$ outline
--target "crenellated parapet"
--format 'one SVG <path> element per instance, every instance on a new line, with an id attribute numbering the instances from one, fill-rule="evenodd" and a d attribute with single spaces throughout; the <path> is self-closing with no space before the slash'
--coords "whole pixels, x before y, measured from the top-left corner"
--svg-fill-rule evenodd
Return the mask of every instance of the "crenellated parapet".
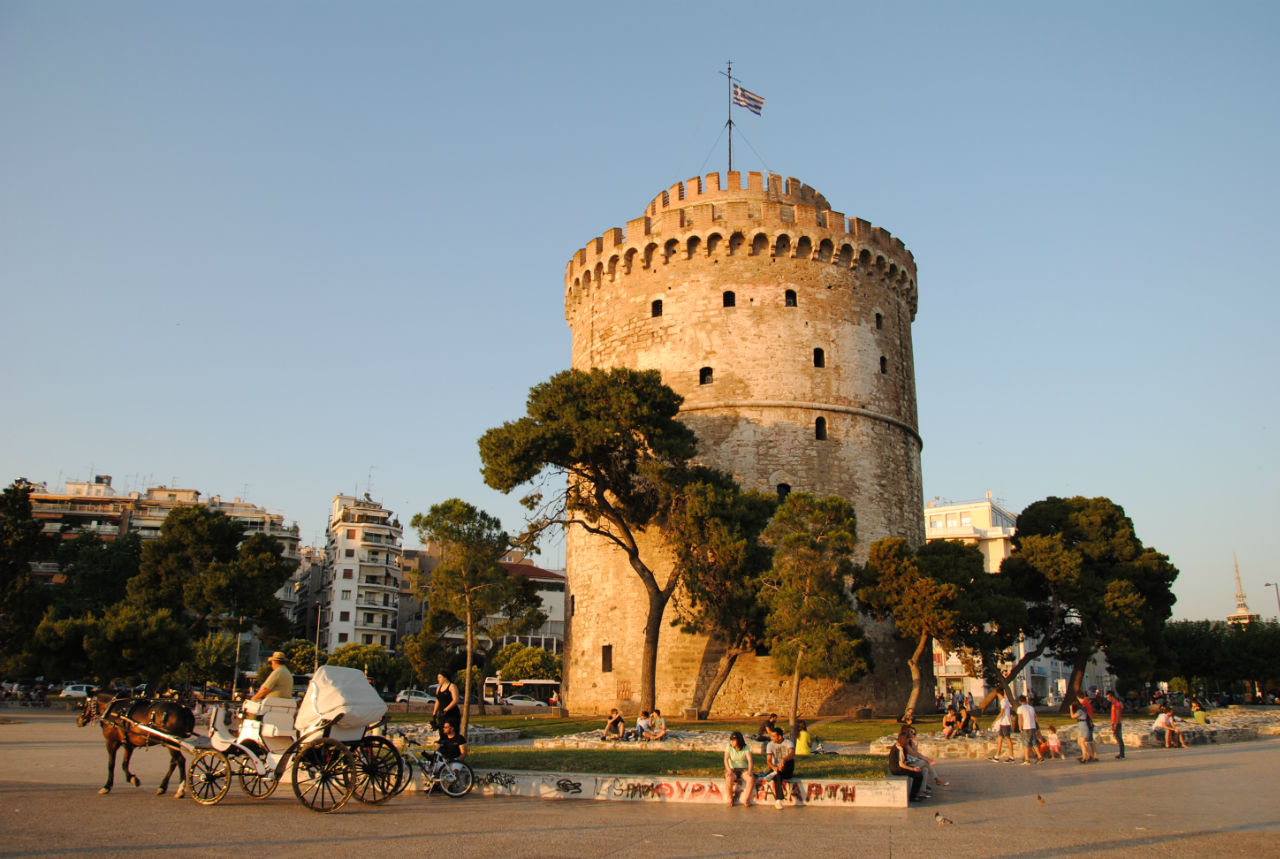
<path id="1" fill-rule="evenodd" d="M 626 228 L 612 228 L 575 253 L 565 268 L 566 309 L 593 290 L 624 277 L 659 266 L 743 256 L 787 260 L 854 270 L 860 279 L 877 279 L 904 295 L 913 316 L 917 305 L 915 258 L 902 242 L 884 229 L 832 210 L 824 196 L 796 179 L 750 171 L 744 188 L 739 171 L 728 172 L 726 185 L 717 172 L 678 183 L 654 197 L 641 217 L 627 222 Z"/>

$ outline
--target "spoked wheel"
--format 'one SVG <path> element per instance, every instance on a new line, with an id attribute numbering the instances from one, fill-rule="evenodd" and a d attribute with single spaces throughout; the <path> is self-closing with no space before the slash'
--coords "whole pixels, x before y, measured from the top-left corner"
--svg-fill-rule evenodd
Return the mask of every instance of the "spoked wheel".
<path id="1" fill-rule="evenodd" d="M 362 739 L 352 750 L 355 756 L 357 769 L 354 796 L 358 801 L 371 804 L 381 803 L 398 794 L 404 774 L 404 767 L 401 755 L 391 742 L 382 737 L 370 736 Z"/>
<path id="2" fill-rule="evenodd" d="M 187 790 L 195 801 L 201 804 L 210 805 L 220 802 L 228 792 L 232 776 L 231 766 L 227 758 L 222 752 L 215 749 L 203 749 L 196 754 L 187 768 L 186 783 Z"/>
<path id="3" fill-rule="evenodd" d="M 344 744 L 331 738 L 322 738 L 308 743 L 295 754 L 292 766 L 293 788 L 298 800 L 313 811 L 327 813 L 340 809 L 352 795 L 355 787 L 357 766 L 354 757 Z"/>
<path id="4" fill-rule="evenodd" d="M 265 799 L 271 796 L 278 785 L 279 779 L 274 768 L 267 768 L 265 773 L 259 774 L 252 758 L 244 754 L 240 754 L 230 758 L 232 767 L 238 777 L 242 790 L 250 797 L 257 800 Z"/>
<path id="5" fill-rule="evenodd" d="M 475 779 L 473 770 L 465 761 L 448 761 L 441 770 L 438 780 L 439 785 L 448 796 L 455 798 L 463 796 L 470 792 L 474 784 Z"/>

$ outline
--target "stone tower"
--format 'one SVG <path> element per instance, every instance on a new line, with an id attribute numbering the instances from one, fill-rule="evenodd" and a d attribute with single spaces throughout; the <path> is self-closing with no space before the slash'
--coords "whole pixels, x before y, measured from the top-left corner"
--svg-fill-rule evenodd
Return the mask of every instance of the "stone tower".
<path id="1" fill-rule="evenodd" d="M 700 461 L 731 473 L 745 488 L 841 495 L 856 507 L 861 557 L 876 538 L 900 535 L 916 546 L 924 542 L 921 471 L 911 332 L 917 305 L 916 270 L 912 254 L 886 231 L 832 210 L 823 196 L 797 180 L 750 172 L 744 189 L 739 172 L 730 172 L 724 185 L 718 173 L 676 184 L 653 199 L 642 216 L 591 241 L 566 266 L 565 312 L 573 337 L 572 366 L 577 369 L 620 367 L 661 370 L 664 382 L 684 397 L 681 417 L 698 435 Z M 645 595 L 620 552 L 577 529 L 570 530 L 566 553 L 569 588 L 566 699 L 575 711 L 600 711 L 637 702 Z M 910 679 L 886 628 L 867 623 L 878 665 L 874 676 L 850 686 L 812 680 L 801 686 L 804 713 L 843 712 L 858 706 L 901 707 Z M 673 714 L 695 705 L 720 656 L 708 641 L 664 625 L 657 677 L 657 706 Z M 768 657 L 740 659 L 714 706 L 715 713 L 782 711 L 789 683 L 776 675 Z"/>

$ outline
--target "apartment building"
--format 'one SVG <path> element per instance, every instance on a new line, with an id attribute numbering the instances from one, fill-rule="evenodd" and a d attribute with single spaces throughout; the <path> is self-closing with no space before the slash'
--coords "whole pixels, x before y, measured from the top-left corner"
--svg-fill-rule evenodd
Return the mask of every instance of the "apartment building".
<path id="1" fill-rule="evenodd" d="M 329 653 L 348 643 L 378 644 L 394 650 L 398 643 L 397 627 L 401 581 L 401 524 L 392 511 L 375 502 L 366 493 L 363 498 L 344 495 L 335 496 L 332 502 L 325 549 L 324 580 L 319 597 L 322 602 L 317 611 L 320 617 L 319 639 L 321 649 Z"/>

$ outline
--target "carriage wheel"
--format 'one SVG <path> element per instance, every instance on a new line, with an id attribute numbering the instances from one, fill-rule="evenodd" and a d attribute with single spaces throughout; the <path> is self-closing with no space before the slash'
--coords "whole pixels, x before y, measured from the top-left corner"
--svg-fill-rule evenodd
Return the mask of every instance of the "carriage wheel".
<path id="1" fill-rule="evenodd" d="M 274 768 L 268 768 L 264 774 L 259 774 L 252 759 L 248 755 L 240 754 L 231 758 L 232 766 L 238 777 L 243 792 L 254 799 L 259 800 L 265 799 L 271 796 L 279 783 L 279 778 Z"/>
<path id="2" fill-rule="evenodd" d="M 215 749 L 203 749 L 196 754 L 187 768 L 186 786 L 194 801 L 204 805 L 211 805 L 220 802 L 226 795 L 230 787 L 232 771 L 227 757 L 221 752 Z"/>
<path id="3" fill-rule="evenodd" d="M 381 803 L 398 794 L 404 775 L 403 760 L 399 752 L 390 741 L 382 737 L 370 736 L 363 739 L 352 748 L 356 761 L 356 781 L 354 795 L 358 801 L 371 804 Z"/>
<path id="4" fill-rule="evenodd" d="M 446 763 L 441 772 L 438 782 L 446 795 L 455 798 L 463 796 L 470 792 L 474 784 L 474 772 L 468 764 L 459 760 Z"/>
<path id="5" fill-rule="evenodd" d="M 356 762 L 350 751 L 342 742 L 329 738 L 322 738 L 305 744 L 295 755 L 292 766 L 293 788 L 298 800 L 312 810 L 322 813 L 336 811 L 344 805 L 353 793 L 356 779 Z"/>

